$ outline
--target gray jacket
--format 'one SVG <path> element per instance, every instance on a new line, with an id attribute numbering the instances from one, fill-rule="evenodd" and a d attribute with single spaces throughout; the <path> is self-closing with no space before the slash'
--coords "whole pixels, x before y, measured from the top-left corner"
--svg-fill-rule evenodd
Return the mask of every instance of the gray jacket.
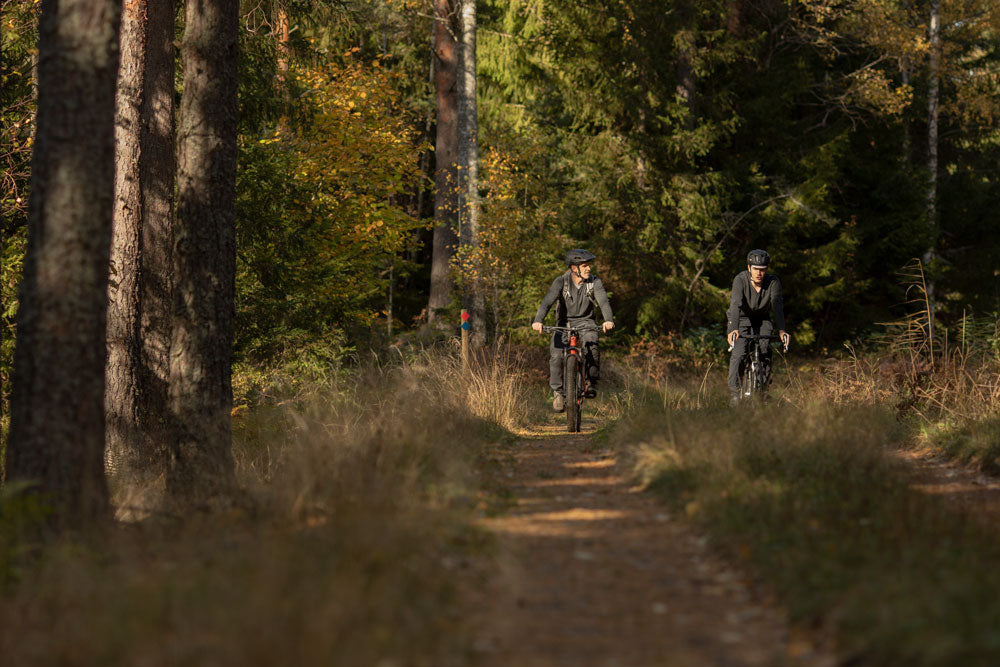
<path id="1" fill-rule="evenodd" d="M 733 281 L 730 304 L 727 314 L 727 333 L 739 329 L 741 318 L 756 322 L 768 319 L 773 310 L 774 324 L 779 331 L 785 330 L 782 293 L 780 280 L 775 274 L 766 273 L 763 279 L 760 293 L 754 289 L 751 282 L 749 271 L 745 270 L 738 274 Z"/>
<path id="2" fill-rule="evenodd" d="M 605 321 L 613 321 L 613 313 L 604 287 L 600 279 L 592 276 L 578 286 L 573 284 L 569 270 L 554 280 L 537 311 L 534 322 L 543 322 L 552 305 L 558 301 L 557 326 L 565 326 L 569 323 L 577 327 L 585 324 L 584 320 L 595 321 L 595 298 Z"/>

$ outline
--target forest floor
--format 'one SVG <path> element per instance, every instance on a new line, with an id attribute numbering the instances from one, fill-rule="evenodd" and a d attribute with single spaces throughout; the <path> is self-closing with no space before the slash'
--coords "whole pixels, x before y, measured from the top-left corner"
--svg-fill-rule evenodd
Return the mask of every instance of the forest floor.
<path id="1" fill-rule="evenodd" d="M 566 434 L 563 415 L 554 415 L 549 424 L 521 437 L 501 453 L 497 474 L 510 495 L 507 509 L 481 522 L 498 540 L 502 574 L 481 588 L 472 604 L 481 618 L 473 619 L 480 630 L 475 646 L 482 664 L 490 666 L 704 666 L 805 665 L 815 667 L 837 664 L 832 654 L 814 634 L 801 633 L 790 627 L 780 607 L 742 572 L 722 558 L 684 517 L 673 516 L 663 504 L 634 486 L 615 454 L 594 437 L 595 422 L 585 419 L 581 434 Z"/>

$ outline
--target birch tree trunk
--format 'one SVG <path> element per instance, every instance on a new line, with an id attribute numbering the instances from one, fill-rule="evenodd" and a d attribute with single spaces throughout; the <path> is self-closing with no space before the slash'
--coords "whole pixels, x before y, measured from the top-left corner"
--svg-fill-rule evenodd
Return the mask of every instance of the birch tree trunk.
<path id="1" fill-rule="evenodd" d="M 28 216 L 28 238 L 20 296 L 17 346 L 14 357 L 11 417 L 6 470 L 8 480 L 30 480 L 52 509 L 51 519 L 56 529 L 77 527 L 106 517 L 109 504 L 103 465 L 105 437 L 104 384 L 108 273 L 113 207 L 115 90 L 117 70 L 120 3 L 115 0 L 43 0 L 39 22 L 38 105 Z"/>
<path id="2" fill-rule="evenodd" d="M 441 312 L 451 301 L 454 287 L 451 275 L 451 262 L 458 244 L 456 229 L 458 225 L 458 177 L 456 166 L 458 159 L 458 118 L 457 95 L 458 50 L 453 9 L 451 0 L 434 0 L 435 22 L 435 40 L 434 51 L 436 58 L 435 81 L 437 116 L 435 146 L 435 190 L 433 243 L 430 290 L 427 313 L 429 325 L 444 329 L 451 324 L 441 318 Z"/>
<path id="3" fill-rule="evenodd" d="M 480 204 L 478 189 L 478 123 L 476 67 L 476 39 L 477 25 L 475 0 L 460 0 L 461 40 L 458 94 L 459 123 L 458 142 L 459 183 L 460 247 L 465 249 L 463 255 L 471 261 L 464 271 L 462 303 L 470 315 L 470 343 L 476 347 L 484 345 L 486 337 L 485 314 L 485 298 L 482 286 L 483 282 L 476 252 L 479 245 Z"/>
<path id="4" fill-rule="evenodd" d="M 235 269 L 235 190 L 237 111 L 237 56 L 238 0 L 188 0 L 182 50 L 184 81 L 178 127 L 178 187 L 174 250 L 174 322 L 170 355 L 170 403 L 173 429 L 166 490 L 176 500 L 195 503 L 231 492 L 234 483 L 231 438 L 232 385 L 231 372 Z"/>
<path id="5" fill-rule="evenodd" d="M 936 198 L 937 194 L 938 154 L 939 139 L 938 134 L 939 110 L 940 62 L 941 37 L 940 26 L 939 0 L 930 0 L 929 35 L 928 88 L 928 184 L 926 206 L 927 224 L 929 228 L 931 241 L 922 258 L 925 269 L 936 257 L 937 221 Z M 928 335 L 933 339 L 935 328 L 935 284 L 933 278 L 929 278 L 926 283 L 928 310 Z"/>
<path id="6" fill-rule="evenodd" d="M 139 0 L 124 5 L 121 34 L 121 60 L 117 94 L 115 206 L 109 292 L 105 467 L 125 473 L 154 475 L 162 472 L 166 436 L 167 394 L 171 313 L 170 290 L 174 168 L 173 144 L 174 18 L 172 4 Z"/>

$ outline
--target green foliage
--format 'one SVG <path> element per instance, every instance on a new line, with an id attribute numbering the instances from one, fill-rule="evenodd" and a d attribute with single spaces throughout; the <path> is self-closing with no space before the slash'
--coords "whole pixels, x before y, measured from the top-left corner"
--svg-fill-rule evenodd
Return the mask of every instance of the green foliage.
<path id="1" fill-rule="evenodd" d="M 478 59 L 483 231 L 479 254 L 459 259 L 459 276 L 485 293 L 493 333 L 508 336 L 529 319 L 568 246 L 587 246 L 599 256 L 598 272 L 612 293 L 620 332 L 650 338 L 701 330 L 722 322 L 731 280 L 751 247 L 767 247 L 783 283 L 790 329 L 800 344 L 826 347 L 867 336 L 876 322 L 891 319 L 899 298 L 895 270 L 934 245 L 939 258 L 927 268 L 936 285 L 937 315 L 947 325 L 969 309 L 982 314 L 1000 309 L 1000 238 L 991 231 L 1000 193 L 997 182 L 1000 24 L 994 2 L 943 3 L 942 114 L 936 227 L 927 224 L 926 128 L 928 47 L 923 6 L 879 0 L 741 4 L 717 0 L 683 0 L 666 11 L 657 0 L 487 0 L 479 3 Z M 280 351 L 306 351 L 326 360 L 372 342 L 372 330 L 397 331 L 419 321 L 428 290 L 435 108 L 429 3 L 425 0 L 293 0 L 243 4 L 240 85 L 238 356 L 244 363 L 287 363 Z M 3 4 L 3 274 L 3 338 L 0 365 L 6 401 L 24 223 L 31 133 L 31 67 L 36 2 L 12 0 Z M 278 28 L 283 10 L 290 29 L 285 42 Z"/>
<path id="2" fill-rule="evenodd" d="M 297 349 L 335 333 L 369 325 L 386 303 L 391 268 L 421 222 L 412 218 L 395 202 L 410 182 L 418 180 L 415 137 L 398 113 L 398 94 L 393 90 L 393 78 L 375 63 L 295 72 L 297 86 L 309 92 L 310 118 L 301 121 L 294 136 L 284 127 L 257 141 L 242 140 L 238 181 L 238 351 L 252 359 L 265 359 L 284 349 Z"/>
<path id="3" fill-rule="evenodd" d="M 0 398 L 3 440 L 5 444 L 9 417 L 10 377 L 12 366 L 18 294 L 26 235 L 29 169 L 34 131 L 34 108 L 32 70 L 32 57 L 35 52 L 37 4 L 26 0 L 4 2 L 0 14 L 0 36 L 3 56 L 0 60 L 0 179 L 0 223 L 2 227 L 2 246 L 0 250 L 0 350 Z M 0 444 L 0 461 L 3 461 L 3 446 Z"/>
<path id="4" fill-rule="evenodd" d="M 893 305 L 892 274 L 934 242 L 935 232 L 926 225 L 926 180 L 921 133 L 927 92 L 913 69 L 913 84 L 903 85 L 893 68 L 905 56 L 922 68 L 925 54 L 913 22 L 890 3 L 770 3 L 747 12 L 733 3 L 686 2 L 665 13 L 660 3 L 637 0 L 621 3 L 497 0 L 486 5 L 479 66 L 482 113 L 488 133 L 507 122 L 516 132 L 545 137 L 550 152 L 543 178 L 558 201 L 562 232 L 601 255 L 604 279 L 617 291 L 616 311 L 631 330 L 649 336 L 722 320 L 727 290 L 749 247 L 772 248 L 775 268 L 784 281 L 792 332 L 825 344 L 865 331 Z M 996 240 L 979 236 L 981 216 L 996 207 L 996 180 L 966 163 L 997 159 L 986 125 L 962 121 L 942 143 L 942 156 L 956 153 L 949 177 L 939 185 L 941 228 L 963 231 L 941 235 L 942 253 L 972 259 L 982 280 L 996 263 Z M 996 13 L 986 12 L 949 34 L 948 68 L 972 56 L 977 68 L 962 74 L 977 91 L 995 79 Z M 996 303 L 998 292 L 973 289 L 970 271 L 938 267 L 938 278 L 963 289 L 945 290 L 944 314 L 974 301 L 981 310 Z M 1000 96 L 991 88 L 976 109 L 982 119 Z M 982 239 L 980 246 L 949 249 L 968 235 Z M 972 104 L 963 84 L 947 90 Z M 959 119 L 958 107 L 948 106 L 944 123 Z M 830 20 L 818 26 L 820 8 L 828 6 Z M 878 30 L 854 19 L 872 14 Z"/>

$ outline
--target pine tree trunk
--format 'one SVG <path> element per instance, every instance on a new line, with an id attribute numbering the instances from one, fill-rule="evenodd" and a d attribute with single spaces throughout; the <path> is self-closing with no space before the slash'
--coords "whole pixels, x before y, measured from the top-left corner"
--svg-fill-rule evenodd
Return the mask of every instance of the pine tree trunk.
<path id="1" fill-rule="evenodd" d="M 104 385 L 108 271 L 113 209 L 115 88 L 117 71 L 120 3 L 115 0 L 44 0 L 39 19 L 38 111 L 29 200 L 28 239 L 20 297 L 6 472 L 9 480 L 31 480 L 52 508 L 51 520 L 57 528 L 75 527 L 106 517 L 109 505 L 103 458 L 105 440 Z"/>
<path id="2" fill-rule="evenodd" d="M 168 358 L 170 330 L 170 263 L 173 204 L 173 12 L 170 4 L 137 0 L 124 6 L 121 33 L 121 59 L 117 96 L 115 206 L 109 297 L 106 405 L 106 468 L 129 474 L 158 475 L 162 470 L 167 404 Z"/>
<path id="3" fill-rule="evenodd" d="M 148 30 L 141 134 L 142 154 L 139 174 L 143 201 L 141 338 L 142 342 L 140 414 L 144 440 L 144 450 L 141 464 L 146 472 L 160 474 L 166 463 L 169 416 L 170 349 L 173 320 L 173 251 L 175 160 L 175 93 L 174 2 L 147 2 Z"/>
<path id="4" fill-rule="evenodd" d="M 926 204 L 927 223 L 930 233 L 930 243 L 922 258 L 925 269 L 936 257 L 937 221 L 936 201 L 937 195 L 938 155 L 939 90 L 940 74 L 940 27 L 939 0 L 930 0 L 929 30 L 928 97 L 928 186 Z M 933 339 L 935 328 L 935 284 L 933 278 L 929 278 L 926 283 L 928 310 L 928 335 Z"/>
<path id="5" fill-rule="evenodd" d="M 458 245 L 457 230 L 458 206 L 457 200 L 458 178 L 456 167 L 458 159 L 458 113 L 457 100 L 458 46 L 455 36 L 455 24 L 451 0 L 434 0 L 435 18 L 435 51 L 436 59 L 435 80 L 437 115 L 435 147 L 435 191 L 433 245 L 430 292 L 428 304 L 428 323 L 438 328 L 448 328 L 450 323 L 443 319 L 439 313 L 451 303 L 453 288 L 451 261 Z"/>
<path id="6" fill-rule="evenodd" d="M 123 3 L 120 37 L 120 61 L 116 97 L 115 149 L 115 192 L 107 322 L 107 353 L 105 400 L 106 430 L 105 463 L 109 471 L 125 470 L 127 460 L 142 450 L 139 406 L 141 347 L 141 253 L 142 207 L 139 176 L 141 115 L 147 34 L 146 1 Z"/>
<path id="7" fill-rule="evenodd" d="M 461 36 L 462 40 L 458 87 L 459 131 L 458 162 L 460 167 L 459 187 L 460 245 L 472 260 L 463 282 L 462 304 L 470 316 L 470 342 L 475 348 L 484 345 L 486 338 L 485 313 L 485 298 L 481 273 L 476 259 L 479 242 L 480 204 L 478 190 L 478 123 L 476 67 L 476 39 L 477 25 L 475 0 L 460 0 L 461 14 Z"/>
<path id="8" fill-rule="evenodd" d="M 234 479 L 231 446 L 231 419 L 232 397 L 231 372 L 235 269 L 235 186 L 237 114 L 237 52 L 238 0 L 188 0 L 182 51 L 184 81 L 178 127 L 178 186 L 174 252 L 174 322 L 170 356 L 170 401 L 173 431 L 167 481 L 167 492 L 177 501 L 196 502 L 231 492 Z"/>

